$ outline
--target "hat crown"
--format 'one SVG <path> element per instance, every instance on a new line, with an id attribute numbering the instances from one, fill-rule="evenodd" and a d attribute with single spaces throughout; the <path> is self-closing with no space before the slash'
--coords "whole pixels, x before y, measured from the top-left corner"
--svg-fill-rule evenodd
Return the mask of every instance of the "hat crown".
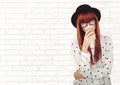
<path id="1" fill-rule="evenodd" d="M 85 4 L 81 5 L 76 9 L 76 12 L 80 12 L 84 13 L 90 11 L 91 11 L 91 7 L 89 5 Z"/>

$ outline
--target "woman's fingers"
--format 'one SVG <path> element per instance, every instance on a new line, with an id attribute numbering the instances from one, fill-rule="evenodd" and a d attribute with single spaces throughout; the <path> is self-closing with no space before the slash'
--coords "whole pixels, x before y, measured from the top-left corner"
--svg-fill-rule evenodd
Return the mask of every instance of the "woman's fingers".
<path id="1" fill-rule="evenodd" d="M 94 34 L 92 35 L 87 39 L 93 39 L 94 38 L 96 34 Z"/>
<path id="2" fill-rule="evenodd" d="M 92 31 L 94 31 L 92 29 L 88 29 L 86 32 L 86 34 L 88 34 Z"/>
<path id="3" fill-rule="evenodd" d="M 76 72 L 74 72 L 74 75 L 75 79 L 79 79 L 82 78 L 82 75 L 79 70 L 76 70 Z"/>
<path id="4" fill-rule="evenodd" d="M 89 30 L 91 31 L 87 34 L 87 38 L 91 37 L 90 36 L 95 34 L 96 33 L 92 30 L 93 31 Z"/>
<path id="5" fill-rule="evenodd" d="M 88 39 L 89 43 L 90 42 L 94 39 L 95 39 L 95 35 L 91 35 Z"/>
<path id="6" fill-rule="evenodd" d="M 94 34 L 96 33 L 92 32 L 88 34 L 87 37 L 87 38 L 91 38 L 89 37 L 96 35 Z"/>

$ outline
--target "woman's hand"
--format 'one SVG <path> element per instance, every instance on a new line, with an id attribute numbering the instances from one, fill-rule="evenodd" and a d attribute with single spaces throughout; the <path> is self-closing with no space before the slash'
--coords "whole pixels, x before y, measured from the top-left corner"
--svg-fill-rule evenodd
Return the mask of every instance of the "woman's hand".
<path id="1" fill-rule="evenodd" d="M 94 31 L 95 30 L 89 29 L 85 32 L 85 34 L 83 43 L 82 50 L 82 51 L 87 52 L 88 48 L 89 47 L 92 40 L 95 39 L 95 35 L 96 35 Z"/>
<path id="2" fill-rule="evenodd" d="M 82 78 L 84 76 L 79 72 L 81 71 L 77 70 L 74 72 L 74 76 L 75 80 L 78 79 Z"/>

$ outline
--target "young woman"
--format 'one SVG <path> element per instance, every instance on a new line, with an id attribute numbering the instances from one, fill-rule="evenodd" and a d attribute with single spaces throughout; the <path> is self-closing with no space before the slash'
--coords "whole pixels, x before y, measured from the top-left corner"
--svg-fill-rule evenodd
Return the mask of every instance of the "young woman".
<path id="1" fill-rule="evenodd" d="M 72 15 L 71 19 L 72 25 L 76 28 L 77 32 L 77 36 L 75 40 L 74 39 L 71 45 L 72 49 L 72 54 L 74 57 L 75 61 L 79 68 L 78 69 L 74 74 L 75 80 L 73 81 L 73 85 L 109 85 L 113 84 L 111 82 L 110 76 L 112 68 L 113 62 L 113 45 L 111 37 L 107 36 L 104 36 L 100 34 L 99 22 L 101 17 L 101 15 L 100 11 L 96 8 L 94 8 L 86 4 L 82 4 L 84 5 L 81 5 L 77 8 L 75 13 Z"/>

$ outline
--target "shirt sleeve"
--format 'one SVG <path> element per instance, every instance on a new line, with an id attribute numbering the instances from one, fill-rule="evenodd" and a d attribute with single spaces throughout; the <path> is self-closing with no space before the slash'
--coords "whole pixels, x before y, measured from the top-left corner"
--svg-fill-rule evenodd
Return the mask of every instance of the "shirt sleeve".
<path id="1" fill-rule="evenodd" d="M 113 43 L 111 37 L 107 36 L 106 38 L 105 47 L 107 49 L 104 49 L 106 53 L 106 56 L 104 56 L 103 61 L 104 64 L 103 69 L 103 77 L 111 76 L 110 75 L 112 70 L 113 62 Z"/>
<path id="2" fill-rule="evenodd" d="M 81 74 L 85 77 L 90 76 L 90 71 L 87 70 L 90 70 L 90 54 L 88 51 L 87 53 L 80 50 L 78 45 L 76 41 L 74 40 L 72 43 L 71 47 L 72 51 L 71 49 L 72 52 L 71 52 L 74 58 L 76 63 L 79 67 Z M 86 72 L 85 73 L 85 71 L 86 71 Z"/>
<path id="3" fill-rule="evenodd" d="M 112 39 L 109 37 L 107 37 L 105 42 L 105 46 L 106 54 L 105 58 L 102 60 L 103 66 L 97 68 L 91 69 L 90 68 L 90 54 L 88 53 L 83 52 L 78 49 L 77 50 L 77 45 L 74 41 L 72 44 L 72 49 L 73 53 L 72 51 L 74 57 L 77 64 L 78 66 L 79 64 L 80 73 L 83 74 L 84 77 L 96 78 L 100 78 L 109 76 L 111 73 L 111 71 L 113 63 L 113 46 Z"/>

